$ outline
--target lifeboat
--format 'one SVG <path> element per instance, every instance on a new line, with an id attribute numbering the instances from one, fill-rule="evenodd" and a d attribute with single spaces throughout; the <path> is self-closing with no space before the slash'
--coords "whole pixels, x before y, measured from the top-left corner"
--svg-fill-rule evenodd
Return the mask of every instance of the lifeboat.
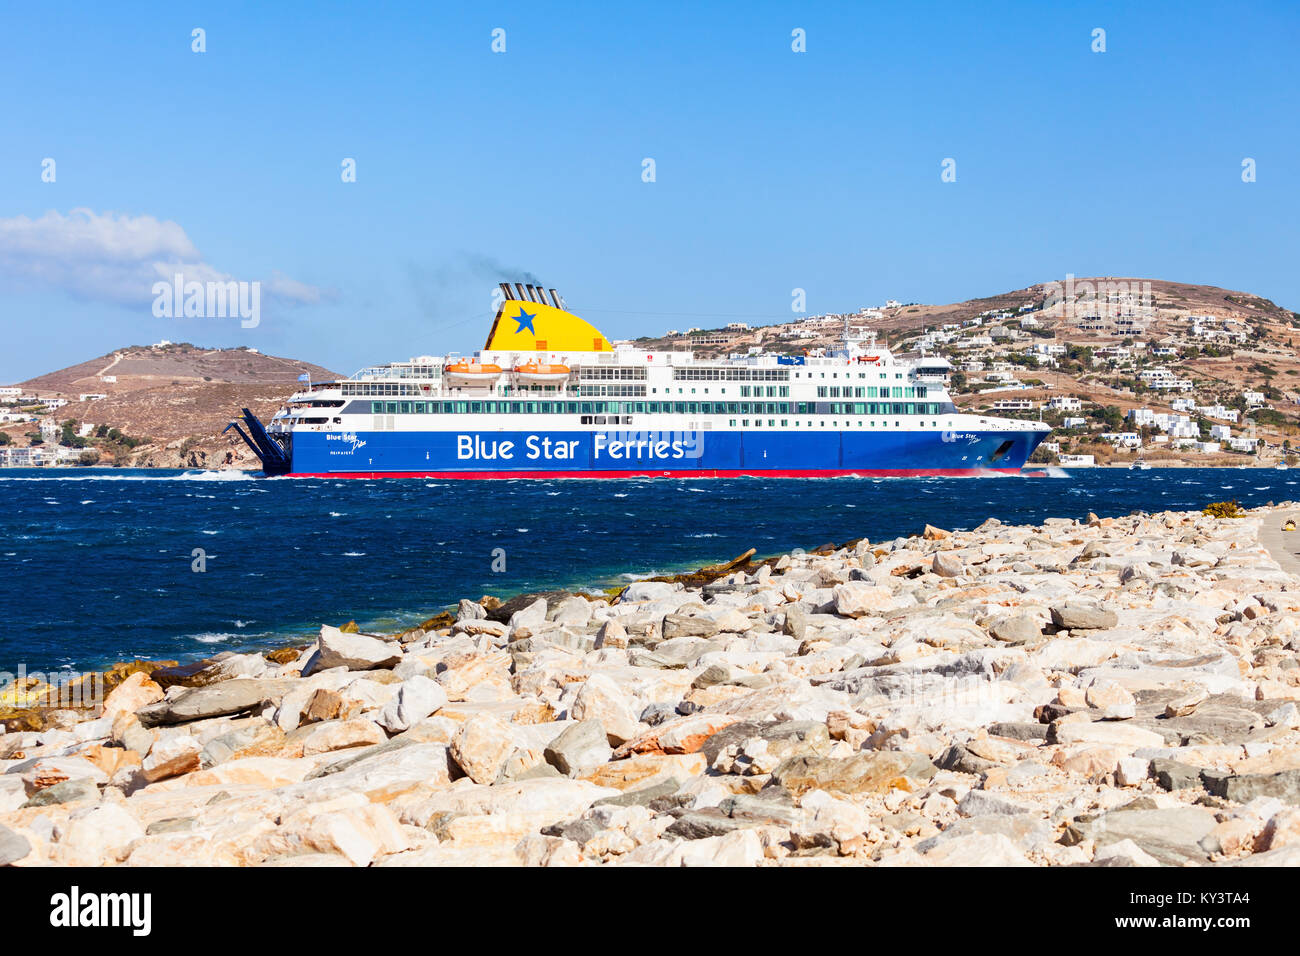
<path id="1" fill-rule="evenodd" d="M 522 381 L 536 383 L 558 384 L 567 380 L 570 373 L 569 367 L 562 364 L 549 364 L 534 362 L 528 362 L 514 367 L 513 372 Z"/>
<path id="2" fill-rule="evenodd" d="M 503 370 L 499 365 L 481 363 L 469 360 L 462 360 L 449 364 L 444 369 L 444 379 L 451 381 L 469 384 L 491 384 L 501 375 Z"/>

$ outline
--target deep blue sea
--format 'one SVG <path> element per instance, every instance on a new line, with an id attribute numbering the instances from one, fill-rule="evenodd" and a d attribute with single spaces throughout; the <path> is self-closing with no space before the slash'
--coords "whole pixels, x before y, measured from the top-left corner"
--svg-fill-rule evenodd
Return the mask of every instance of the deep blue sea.
<path id="1" fill-rule="evenodd" d="M 918 532 L 927 522 L 950 528 L 971 528 L 990 516 L 1009 522 L 1189 508 L 1233 497 L 1246 506 L 1300 498 L 1300 470 L 1235 469 L 1057 470 L 1050 476 L 965 479 L 804 479 L 487 481 L 267 479 L 243 472 L 44 470 L 0 471 L 0 670 L 99 667 L 130 658 L 194 660 L 227 649 L 261 648 L 313 637 L 320 624 L 356 620 L 362 629 L 393 630 L 418 622 L 462 598 L 557 587 L 594 588 L 726 560 L 753 546 L 762 555 L 859 537 L 883 540 Z M 202 549 L 204 570 L 195 571 L 195 549 Z"/>

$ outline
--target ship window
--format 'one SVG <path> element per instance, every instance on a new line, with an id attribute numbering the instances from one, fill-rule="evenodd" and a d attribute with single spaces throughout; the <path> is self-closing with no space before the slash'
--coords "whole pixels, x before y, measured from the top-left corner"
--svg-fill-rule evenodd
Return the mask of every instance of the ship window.
<path id="1" fill-rule="evenodd" d="M 468 402 L 455 402 L 455 409 L 457 414 L 466 414 L 468 411 Z"/>
<path id="2" fill-rule="evenodd" d="M 594 424 L 599 425 L 604 425 L 607 423 L 606 416 L 600 415 L 594 417 Z"/>
<path id="3" fill-rule="evenodd" d="M 471 414 L 481 414 L 482 410 L 482 402 L 470 402 L 470 410 Z"/>
<path id="4" fill-rule="evenodd" d="M 730 419 L 728 423 L 730 427 L 734 427 L 736 424 L 736 420 L 734 419 Z"/>
<path id="5" fill-rule="evenodd" d="M 686 403 L 682 402 L 673 403 L 673 409 L 675 413 L 682 414 L 686 413 Z"/>
<path id="6" fill-rule="evenodd" d="M 742 419 L 742 427 L 748 427 L 749 425 L 749 421 L 748 419 L 744 419 L 743 421 Z"/>

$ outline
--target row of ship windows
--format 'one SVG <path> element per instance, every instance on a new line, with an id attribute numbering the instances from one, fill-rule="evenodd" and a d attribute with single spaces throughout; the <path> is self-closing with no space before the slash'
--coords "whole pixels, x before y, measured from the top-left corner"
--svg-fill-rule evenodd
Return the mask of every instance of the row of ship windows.
<path id="1" fill-rule="evenodd" d="M 817 397 L 822 398 L 854 397 L 861 398 L 925 398 L 929 392 L 926 386 L 890 386 L 843 387 L 835 386 L 817 386 Z"/>
<path id="2" fill-rule="evenodd" d="M 714 368 L 700 367 L 673 367 L 673 376 L 674 380 L 699 381 L 788 381 L 790 377 L 789 371 L 785 369 Z"/>
<path id="3" fill-rule="evenodd" d="M 674 368 L 674 379 L 689 381 L 790 381 L 789 371 L 772 369 L 738 369 Z M 421 394 L 421 386 L 413 383 L 356 383 L 346 382 L 341 385 L 344 396 L 396 396 Z M 646 371 L 643 367 L 607 368 L 585 367 L 578 370 L 579 379 L 612 381 L 623 380 L 644 380 Z M 859 372 L 856 378 L 865 379 L 869 373 Z M 820 372 L 816 376 L 824 380 L 828 373 Z M 839 378 L 839 372 L 831 372 L 830 378 Z M 853 373 L 844 372 L 845 379 L 853 378 Z M 887 373 L 878 373 L 879 379 L 887 379 Z M 895 379 L 903 379 L 903 373 L 894 373 Z M 918 389 L 919 397 L 924 397 L 924 387 Z M 814 379 L 814 373 L 809 372 L 807 378 Z M 858 398 L 863 389 L 857 388 Z M 799 378 L 801 374 L 796 372 L 794 377 Z"/>
<path id="4" fill-rule="evenodd" d="M 783 414 L 888 415 L 936 415 L 941 413 L 941 403 L 895 402 L 603 402 L 567 402 L 435 401 L 431 402 L 371 402 L 372 414 L 640 414 L 767 415 Z"/>

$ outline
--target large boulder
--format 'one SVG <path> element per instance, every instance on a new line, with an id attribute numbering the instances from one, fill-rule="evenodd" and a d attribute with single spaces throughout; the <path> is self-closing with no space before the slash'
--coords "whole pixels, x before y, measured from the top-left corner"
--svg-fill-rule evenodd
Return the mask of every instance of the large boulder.
<path id="1" fill-rule="evenodd" d="M 546 761 L 562 773 L 571 777 L 609 761 L 611 754 L 605 730 L 598 719 L 586 719 L 568 727 L 550 742 L 544 753 Z"/>
<path id="2" fill-rule="evenodd" d="M 196 737 L 185 735 L 178 735 L 162 739 L 154 744 L 149 754 L 143 761 L 142 772 L 146 781 L 153 782 L 190 773 L 200 768 L 203 746 Z"/>
<path id="3" fill-rule="evenodd" d="M 164 696 L 163 688 L 145 673 L 138 671 L 129 676 L 109 693 L 104 702 L 103 717 L 114 718 L 122 714 L 132 714 L 141 708 L 161 700 Z"/>
<path id="4" fill-rule="evenodd" d="M 609 745 L 618 746 L 635 737 L 642 730 L 634 700 L 628 692 L 607 675 L 596 673 L 587 680 L 577 694 L 570 709 L 572 718 L 580 721 L 594 719 L 600 722 L 605 731 Z"/>
<path id="5" fill-rule="evenodd" d="M 1042 636 L 1041 626 L 1036 618 L 1030 614 L 1022 613 L 1001 618 L 993 622 L 989 627 L 989 634 L 997 640 L 1011 644 L 1022 644 L 1037 640 Z"/>
<path id="6" fill-rule="evenodd" d="M 31 845 L 25 837 L 0 824 L 0 866 L 5 866 L 20 861 L 30 853 Z"/>
<path id="7" fill-rule="evenodd" d="M 851 581 L 834 587 L 834 603 L 836 613 L 842 616 L 856 618 L 891 609 L 895 606 L 893 594 L 889 588 L 858 581 Z"/>
<path id="8" fill-rule="evenodd" d="M 658 600 L 672 595 L 677 588 L 674 584 L 663 582 L 646 581 L 644 582 L 635 582 L 624 589 L 619 599 L 620 603 L 634 603 Z"/>
<path id="9" fill-rule="evenodd" d="M 1207 862 L 1211 853 L 1218 850 L 1217 842 L 1210 836 L 1217 822 L 1213 812 L 1202 807 L 1182 806 L 1163 809 L 1132 809 L 1122 808 L 1108 812 L 1089 821 L 1076 821 L 1068 832 L 1094 840 L 1097 849 L 1130 840 L 1143 851 L 1166 865 L 1181 866 L 1191 863 L 1200 864 Z"/>
<path id="10" fill-rule="evenodd" d="M 1114 611 L 1096 606 L 1080 604 L 1064 604 L 1051 607 L 1052 622 L 1060 629 L 1077 630 L 1113 628 L 1118 624 L 1118 617 Z"/>
<path id="11" fill-rule="evenodd" d="M 964 564 L 956 555 L 946 552 L 939 552 L 934 555 L 931 564 L 931 571 L 940 576 L 950 578 L 960 576 L 964 571 Z"/>
<path id="12" fill-rule="evenodd" d="M 346 633 L 335 627 L 322 625 L 316 654 L 313 660 L 312 672 L 341 666 L 353 670 L 366 670 L 393 666 L 401 660 L 402 652 L 400 644 L 356 633 Z"/>
<path id="13" fill-rule="evenodd" d="M 144 727 L 176 724 L 211 717 L 244 713 L 258 708 L 266 702 L 280 700 L 297 682 L 289 679 L 234 679 L 203 687 L 186 690 L 173 699 L 160 701 L 137 711 L 137 718 Z"/>
<path id="14" fill-rule="evenodd" d="M 433 714 L 448 703 L 447 695 L 441 684 L 434 680 L 420 675 L 414 675 L 401 684 L 396 694 L 382 709 L 377 718 L 377 723 L 391 733 L 400 733 Z"/>
<path id="15" fill-rule="evenodd" d="M 1207 790 L 1213 795 L 1239 803 L 1246 803 L 1258 797 L 1273 797 L 1290 804 L 1300 804 L 1300 769 L 1290 769 L 1274 773 L 1234 774 L 1210 771 L 1202 772 L 1201 778 Z"/>
<path id="16" fill-rule="evenodd" d="M 861 751 L 849 758 L 835 758 L 800 756 L 787 759 L 772 772 L 772 783 L 780 785 L 797 796 L 812 790 L 823 790 L 848 794 L 867 793 L 884 793 L 894 788 L 913 790 L 934 775 L 936 767 L 923 755 L 894 751 Z"/>
<path id="17" fill-rule="evenodd" d="M 495 782 L 503 766 L 515 748 L 510 727 L 499 719 L 489 713 L 480 713 L 467 720 L 452 738 L 450 746 L 451 756 L 459 766 L 475 783 L 489 785 Z"/>
<path id="18" fill-rule="evenodd" d="M 664 640 L 682 637 L 710 637 L 720 632 L 718 624 L 708 617 L 702 616 L 695 616 L 679 613 L 669 613 L 663 618 L 662 629 L 662 636 Z"/>

